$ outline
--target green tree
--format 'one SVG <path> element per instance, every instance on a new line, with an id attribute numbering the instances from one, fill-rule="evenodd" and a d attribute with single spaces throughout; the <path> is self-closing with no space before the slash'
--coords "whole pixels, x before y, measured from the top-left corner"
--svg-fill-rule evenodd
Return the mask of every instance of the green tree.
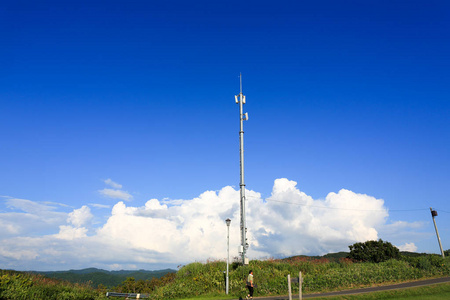
<path id="1" fill-rule="evenodd" d="M 127 277 L 125 281 L 120 285 L 118 287 L 119 292 L 126 293 L 135 293 L 136 291 L 136 281 L 134 277 Z"/>
<path id="2" fill-rule="evenodd" d="M 377 263 L 389 260 L 390 259 L 396 259 L 400 258 L 400 253 L 399 249 L 388 242 L 386 242 L 381 239 L 377 241 L 373 240 L 362 243 L 356 243 L 349 246 L 350 252 L 348 258 L 364 262 L 372 262 Z"/>
<path id="3" fill-rule="evenodd" d="M 100 284 L 98 285 L 96 290 L 101 294 L 105 294 L 107 291 L 108 290 L 106 286 L 102 284 Z"/>

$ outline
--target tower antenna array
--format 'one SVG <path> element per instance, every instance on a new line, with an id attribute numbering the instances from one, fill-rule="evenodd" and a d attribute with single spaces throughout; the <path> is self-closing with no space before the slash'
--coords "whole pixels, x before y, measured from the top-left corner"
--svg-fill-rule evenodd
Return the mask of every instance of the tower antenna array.
<path id="1" fill-rule="evenodd" d="M 240 129 L 239 133 L 240 147 L 240 220 L 241 240 L 241 244 L 239 248 L 239 252 L 242 258 L 243 265 L 248 264 L 248 260 L 246 258 L 246 253 L 248 246 L 246 235 L 247 232 L 245 216 L 245 194 L 244 171 L 244 138 L 243 121 L 248 119 L 248 113 L 243 114 L 243 106 L 245 103 L 245 97 L 242 92 L 242 74 L 240 74 L 240 94 L 235 96 L 235 103 L 239 104 L 240 112 Z"/>

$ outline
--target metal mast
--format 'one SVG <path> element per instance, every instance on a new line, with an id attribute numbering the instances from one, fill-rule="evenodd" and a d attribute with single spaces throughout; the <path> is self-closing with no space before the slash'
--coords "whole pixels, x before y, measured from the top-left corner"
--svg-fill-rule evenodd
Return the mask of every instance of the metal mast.
<path id="1" fill-rule="evenodd" d="M 245 97 L 242 92 L 242 76 L 240 73 L 240 91 L 239 95 L 236 95 L 235 98 L 236 103 L 239 104 L 240 112 L 240 129 L 239 133 L 240 147 L 240 213 L 241 221 L 240 219 L 241 239 L 241 245 L 239 251 L 242 257 L 242 263 L 247 265 L 246 254 L 246 250 L 248 249 L 248 245 L 246 235 L 247 232 L 245 216 L 245 194 L 244 171 L 244 138 L 243 121 L 248 119 L 248 113 L 243 114 L 243 106 L 245 103 Z"/>

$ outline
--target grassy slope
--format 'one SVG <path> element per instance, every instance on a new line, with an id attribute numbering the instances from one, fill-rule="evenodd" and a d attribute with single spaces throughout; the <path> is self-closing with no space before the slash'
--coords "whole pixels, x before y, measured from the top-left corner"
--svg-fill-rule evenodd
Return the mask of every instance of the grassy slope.
<path id="1" fill-rule="evenodd" d="M 301 270 L 304 278 L 303 285 L 303 293 L 315 293 L 363 287 L 436 277 L 450 276 L 450 261 L 445 262 L 437 256 L 428 255 L 414 258 L 405 258 L 405 260 L 392 260 L 381 263 L 354 263 L 347 259 L 340 259 L 332 261 L 324 258 L 314 259 L 303 257 L 296 257 L 284 260 L 251 261 L 249 266 L 244 267 L 237 264 L 232 264 L 230 270 L 230 294 L 236 298 L 245 295 L 245 278 L 251 268 L 254 272 L 255 281 L 258 285 L 254 296 L 287 295 L 287 274 L 296 277 Z M 226 262 L 215 261 L 204 264 L 198 262 L 187 265 L 179 270 L 174 281 L 167 285 L 157 289 L 156 293 L 151 296 L 155 299 L 179 299 L 200 296 L 218 296 L 224 294 L 224 276 L 223 272 L 226 268 Z M 298 284 L 293 284 L 292 288 L 294 293 L 298 293 Z"/>
<path id="2" fill-rule="evenodd" d="M 376 264 L 372 263 L 354 263 L 347 259 L 334 259 L 333 261 L 323 258 L 316 259 L 304 257 L 296 257 L 283 260 L 252 260 L 249 266 L 242 266 L 237 263 L 230 264 L 230 297 L 225 296 L 224 275 L 223 271 L 226 270 L 226 262 L 216 261 L 205 263 L 196 262 L 182 267 L 173 278 L 168 280 L 166 285 L 158 287 L 151 297 L 153 299 L 184 299 L 198 296 L 202 299 L 235 299 L 246 294 L 245 279 L 250 269 L 254 271 L 255 281 L 258 285 L 254 296 L 287 295 L 287 274 L 295 278 L 300 270 L 304 277 L 303 288 L 304 294 L 355 288 L 414 280 L 425 278 L 450 276 L 450 260 L 443 261 L 439 256 L 426 255 L 398 261 L 394 260 Z M 90 300 L 104 299 L 105 291 L 97 291 L 88 285 L 77 285 L 61 282 L 38 275 L 20 272 L 4 271 L 0 270 L 0 299 L 77 299 Z M 448 296 L 448 285 L 444 285 L 443 290 L 438 294 L 428 295 L 432 297 Z M 355 296 L 345 296 L 348 298 L 334 298 L 338 299 L 384 299 L 380 298 L 349 298 Z M 298 284 L 293 284 L 293 293 L 298 293 Z M 397 299 L 403 295 L 397 295 L 388 299 Z M 146 291 L 136 291 L 142 293 Z M 405 295 L 411 297 L 415 295 Z"/>

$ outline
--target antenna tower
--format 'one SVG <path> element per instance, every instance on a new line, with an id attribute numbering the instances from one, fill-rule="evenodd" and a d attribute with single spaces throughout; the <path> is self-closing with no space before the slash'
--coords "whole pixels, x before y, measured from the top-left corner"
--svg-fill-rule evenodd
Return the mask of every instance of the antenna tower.
<path id="1" fill-rule="evenodd" d="M 248 113 L 243 114 L 243 106 L 245 103 L 245 97 L 242 92 L 242 76 L 240 73 L 240 94 L 235 96 L 235 103 L 239 104 L 240 112 L 240 129 L 239 133 L 240 147 L 240 218 L 241 240 L 241 244 L 239 248 L 239 252 L 242 258 L 242 262 L 244 265 L 249 263 L 246 257 L 246 253 L 248 246 L 246 235 L 247 232 L 245 216 L 245 194 L 244 171 L 244 138 L 243 121 L 248 119 Z"/>

